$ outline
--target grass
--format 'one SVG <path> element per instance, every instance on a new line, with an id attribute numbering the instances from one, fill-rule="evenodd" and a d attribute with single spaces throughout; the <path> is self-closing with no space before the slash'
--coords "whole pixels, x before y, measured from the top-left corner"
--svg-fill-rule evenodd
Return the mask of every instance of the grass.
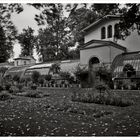
<path id="1" fill-rule="evenodd" d="M 50 95 L 40 98 L 33 98 L 22 96 L 15 96 L 13 100 L 0 101 L 0 135 L 3 136 L 136 136 L 140 135 L 140 91 L 116 91 L 115 93 L 120 96 L 127 100 L 128 99 L 133 99 L 134 103 L 133 105 L 121 108 L 123 107 L 91 103 L 73 102 L 71 100 L 72 91 L 68 89 L 61 89 L 57 90 L 42 88 L 40 88 L 44 95 Z"/>

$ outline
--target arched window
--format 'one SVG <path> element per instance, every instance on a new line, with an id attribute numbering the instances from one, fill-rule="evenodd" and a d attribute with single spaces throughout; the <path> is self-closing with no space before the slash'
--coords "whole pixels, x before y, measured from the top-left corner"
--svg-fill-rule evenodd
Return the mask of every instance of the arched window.
<path id="1" fill-rule="evenodd" d="M 108 38 L 111 38 L 112 36 L 112 26 L 110 24 L 108 27 Z"/>
<path id="2" fill-rule="evenodd" d="M 105 27 L 102 27 L 101 30 L 101 39 L 105 39 L 106 37 L 106 31 Z"/>

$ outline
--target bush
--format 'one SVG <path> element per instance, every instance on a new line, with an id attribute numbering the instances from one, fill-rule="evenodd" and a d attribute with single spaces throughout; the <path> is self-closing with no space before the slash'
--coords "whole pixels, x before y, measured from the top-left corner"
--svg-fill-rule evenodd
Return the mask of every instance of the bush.
<path id="1" fill-rule="evenodd" d="M 34 71 L 31 77 L 32 77 L 33 84 L 34 83 L 38 83 L 38 80 L 40 76 L 40 73 L 36 71 Z"/>
<path id="2" fill-rule="evenodd" d="M 5 90 L 9 91 L 11 87 L 11 84 L 10 83 L 6 83 L 5 86 Z"/>
<path id="3" fill-rule="evenodd" d="M 0 101 L 4 101 L 10 99 L 12 99 L 11 95 L 5 91 L 3 91 L 0 95 Z"/>
<path id="4" fill-rule="evenodd" d="M 17 87 L 19 91 L 20 92 L 21 92 L 23 88 L 23 84 L 19 83 L 17 86 Z"/>
<path id="5" fill-rule="evenodd" d="M 26 97 L 37 98 L 42 98 L 43 97 L 43 93 L 40 91 L 28 91 L 26 95 L 25 94 Z"/>
<path id="6" fill-rule="evenodd" d="M 102 90 L 104 93 L 107 88 L 107 86 L 103 84 L 100 83 L 96 85 L 95 88 L 100 91 L 101 94 Z"/>
<path id="7" fill-rule="evenodd" d="M 19 91 L 19 89 L 15 86 L 11 86 L 9 90 L 8 89 L 9 93 L 15 94 L 16 95 Z"/>
<path id="8" fill-rule="evenodd" d="M 14 75 L 13 78 L 14 81 L 19 82 L 20 78 L 18 75 Z"/>
<path id="9" fill-rule="evenodd" d="M 117 95 L 112 92 L 111 94 L 110 91 L 106 91 L 105 93 L 101 94 L 99 94 L 95 89 L 93 90 L 88 90 L 90 91 L 82 90 L 78 91 L 78 90 L 73 91 L 72 97 L 72 101 L 75 101 L 89 103 L 94 103 L 101 104 L 110 105 L 124 107 L 132 105 L 133 103 L 132 101 L 124 99 L 121 97 Z"/>
<path id="10" fill-rule="evenodd" d="M 5 89 L 0 85 L 0 92 Z"/>
<path id="11" fill-rule="evenodd" d="M 37 86 L 38 85 L 34 84 L 30 86 L 31 90 L 36 90 L 37 88 Z"/>
<path id="12" fill-rule="evenodd" d="M 90 84 L 88 82 L 89 73 L 86 67 L 82 68 L 81 68 L 79 65 L 74 73 L 76 77 L 77 81 L 79 81 L 80 84 L 81 82 L 81 87 L 86 88 L 90 86 Z"/>
<path id="13" fill-rule="evenodd" d="M 40 77 L 38 80 L 38 83 L 41 84 L 42 87 L 44 83 L 44 78 Z"/>
<path id="14" fill-rule="evenodd" d="M 46 81 L 50 81 L 52 79 L 52 75 L 45 75 L 45 79 Z"/>

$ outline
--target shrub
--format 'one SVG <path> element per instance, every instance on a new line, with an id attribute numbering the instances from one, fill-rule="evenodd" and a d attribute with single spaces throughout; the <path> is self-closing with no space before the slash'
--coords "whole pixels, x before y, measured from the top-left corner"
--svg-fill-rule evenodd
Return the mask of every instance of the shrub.
<path id="1" fill-rule="evenodd" d="M 31 90 L 36 90 L 37 89 L 37 85 L 35 84 L 33 84 L 30 86 Z"/>
<path id="2" fill-rule="evenodd" d="M 32 74 L 32 77 L 31 75 L 33 83 L 37 83 L 40 76 L 40 73 L 36 71 L 35 70 Z"/>
<path id="3" fill-rule="evenodd" d="M 108 85 L 109 88 L 113 89 L 114 86 L 112 85 L 114 85 L 112 79 L 112 75 L 110 71 L 105 67 L 99 67 L 99 68 L 96 72 L 96 76 L 99 76 L 100 80 L 103 80 L 106 85 Z"/>
<path id="4" fill-rule="evenodd" d="M 9 93 L 15 94 L 16 95 L 19 91 L 19 89 L 15 86 L 11 86 L 9 90 L 8 89 Z"/>
<path id="5" fill-rule="evenodd" d="M 50 81 L 52 79 L 52 75 L 45 75 L 45 79 L 46 81 Z"/>
<path id="6" fill-rule="evenodd" d="M 21 92 L 23 88 L 23 84 L 19 83 L 18 85 L 17 83 L 17 87 L 19 91 L 20 92 Z"/>
<path id="7" fill-rule="evenodd" d="M 5 86 L 5 90 L 9 90 L 11 88 L 11 84 L 10 83 L 6 83 Z"/>
<path id="8" fill-rule="evenodd" d="M 13 78 L 14 81 L 19 82 L 20 78 L 18 75 L 14 75 Z"/>
<path id="9" fill-rule="evenodd" d="M 133 104 L 133 101 L 128 100 L 124 99 L 121 97 L 113 93 L 110 93 L 110 91 L 107 91 L 103 94 L 99 94 L 95 89 L 93 90 L 88 90 L 90 91 L 82 90 L 78 91 L 78 90 L 73 91 L 72 97 L 72 101 L 75 101 L 89 103 L 94 103 L 101 104 L 110 105 L 123 107 L 128 106 Z"/>
<path id="10" fill-rule="evenodd" d="M 0 101 L 4 101 L 10 99 L 12 99 L 11 95 L 5 91 L 3 91 L 0 95 Z"/>
<path id="11" fill-rule="evenodd" d="M 0 85 L 0 92 L 5 89 Z"/>
<path id="12" fill-rule="evenodd" d="M 50 67 L 50 71 L 54 73 L 52 74 L 58 74 L 60 72 L 61 68 L 59 63 L 55 63 L 51 65 L 53 66 Z"/>
<path id="13" fill-rule="evenodd" d="M 26 97 L 37 98 L 42 98 L 43 97 L 43 93 L 40 91 L 28 91 L 26 95 L 25 94 Z"/>
<path id="14" fill-rule="evenodd" d="M 38 83 L 42 85 L 40 86 L 42 86 L 44 82 L 44 78 L 41 77 L 38 79 Z"/>
<path id="15" fill-rule="evenodd" d="M 95 88 L 100 91 L 101 94 L 102 90 L 104 93 L 107 87 L 105 84 L 100 83 L 96 85 Z"/>

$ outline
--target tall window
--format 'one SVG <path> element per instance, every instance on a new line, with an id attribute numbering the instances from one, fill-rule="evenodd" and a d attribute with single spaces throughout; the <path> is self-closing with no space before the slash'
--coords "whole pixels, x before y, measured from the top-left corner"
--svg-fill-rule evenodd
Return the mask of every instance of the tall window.
<path id="1" fill-rule="evenodd" d="M 105 27 L 102 27 L 101 30 L 101 39 L 105 39 L 106 37 L 106 31 Z"/>
<path id="2" fill-rule="evenodd" d="M 112 26 L 110 24 L 108 27 L 108 38 L 111 38 L 112 36 Z"/>

